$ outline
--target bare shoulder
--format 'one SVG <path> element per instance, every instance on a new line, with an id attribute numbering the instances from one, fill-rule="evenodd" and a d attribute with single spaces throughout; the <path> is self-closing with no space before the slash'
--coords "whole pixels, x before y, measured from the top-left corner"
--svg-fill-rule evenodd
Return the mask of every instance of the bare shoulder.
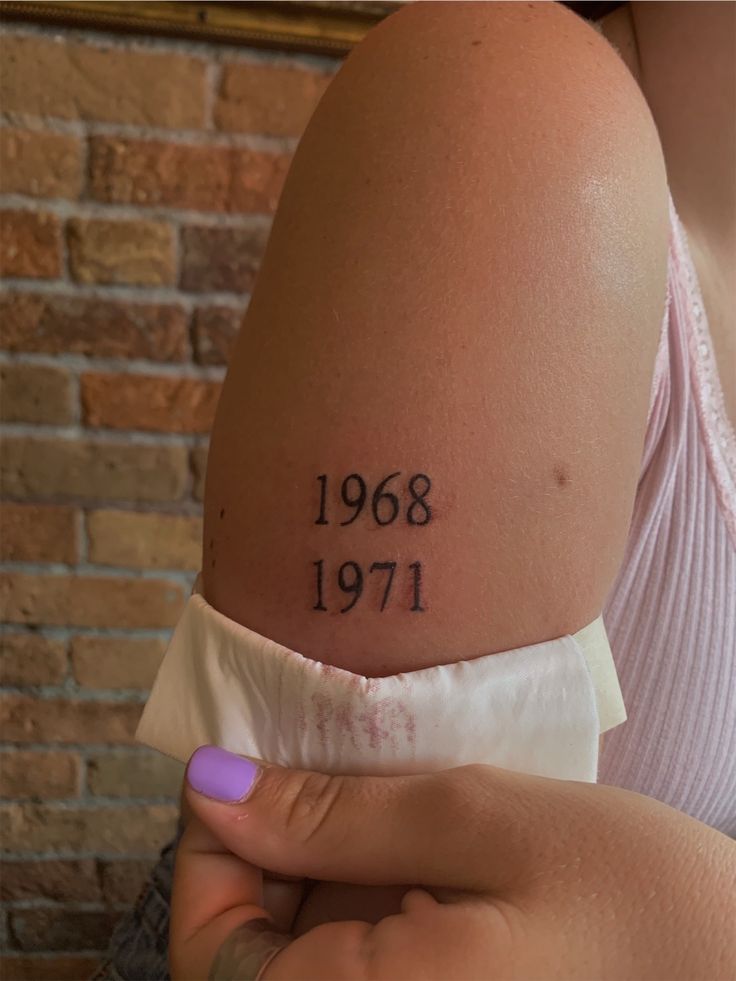
<path id="1" fill-rule="evenodd" d="M 529 644 L 577 630 L 598 615 L 623 553 L 638 475 L 654 359 L 665 300 L 668 220 L 666 181 L 661 149 L 648 108 L 629 72 L 605 39 L 563 7 L 546 3 L 415 3 L 384 21 L 352 52 L 322 98 L 294 157 L 226 383 L 213 433 L 205 503 L 205 595 L 222 612 L 296 650 L 366 674 L 407 670 Z M 387 599 L 367 574 L 373 565 L 397 562 L 395 591 Z M 398 498 L 377 520 L 369 501 L 382 485 Z M 418 525 L 407 517 L 414 492 L 431 505 Z M 422 601 L 416 601 L 417 574 L 421 565 Z"/>

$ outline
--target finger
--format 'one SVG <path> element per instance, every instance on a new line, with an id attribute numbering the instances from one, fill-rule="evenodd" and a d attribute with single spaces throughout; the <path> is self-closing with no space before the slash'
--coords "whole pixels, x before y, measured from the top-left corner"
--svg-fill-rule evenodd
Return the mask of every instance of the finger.
<path id="1" fill-rule="evenodd" d="M 236 927 L 249 920 L 268 916 L 263 904 L 262 876 L 260 870 L 229 852 L 207 826 L 193 815 L 178 845 L 173 882 L 169 939 L 172 976 L 176 979 L 207 977 L 210 966 L 221 944 Z"/>
<path id="2" fill-rule="evenodd" d="M 257 934 L 253 934 L 248 925 L 237 929 L 219 951 L 210 975 L 214 981 L 232 981 L 236 979 L 257 977 L 259 981 L 343 981 L 348 978 L 366 977 L 367 954 L 365 941 L 371 926 L 358 922 L 324 924 L 283 947 L 269 946 L 269 933 L 264 936 L 261 951 L 254 953 L 258 945 Z M 284 939 L 276 937 L 277 943 Z"/>
<path id="3" fill-rule="evenodd" d="M 415 913 L 419 913 L 432 908 L 436 905 L 436 899 L 429 893 L 422 889 L 416 888 L 412 888 L 405 893 L 401 902 L 401 912 L 409 914 Z"/>
<path id="4" fill-rule="evenodd" d="M 315 883 L 309 894 L 309 901 L 302 906 L 291 930 L 297 937 L 325 922 L 360 921 L 375 924 L 387 916 L 400 913 L 402 898 L 407 890 L 406 886 L 369 886 L 330 882 L 328 883 Z"/>
<path id="5" fill-rule="evenodd" d="M 264 870 L 270 879 L 286 882 L 297 883 L 303 882 L 303 876 L 295 876 L 278 873 L 270 870 Z"/>
<path id="6" fill-rule="evenodd" d="M 369 978 L 375 981 L 425 981 L 429 978 L 455 979 L 506 978 L 511 976 L 508 956 L 504 954 L 505 928 L 501 917 L 488 917 L 486 909 L 477 902 L 446 906 L 438 903 L 426 892 L 412 890 L 407 895 L 404 912 L 384 918 L 376 925 L 355 921 L 324 924 L 304 934 L 279 953 L 263 972 L 262 981 L 293 981 L 297 979 L 312 979 L 322 981 L 344 981 L 349 978 Z M 253 976 L 236 968 L 227 978 Z"/>
<path id="7" fill-rule="evenodd" d="M 293 932 L 295 922 L 307 890 L 307 882 L 302 879 L 294 882 L 273 878 L 264 874 L 263 881 L 263 906 L 268 912 L 273 922 L 275 929 L 287 933 Z"/>
<path id="8" fill-rule="evenodd" d="M 520 792 L 501 770 L 483 766 L 463 767 L 434 774 L 398 777 L 365 777 L 331 776 L 270 766 L 263 767 L 215 747 L 201 747 L 191 757 L 187 770 L 187 799 L 194 813 L 236 854 L 261 867 L 320 880 L 381 885 L 406 883 L 483 890 L 510 878 L 524 858 L 518 818 Z M 503 841 L 490 868 L 487 858 L 494 834 Z"/>

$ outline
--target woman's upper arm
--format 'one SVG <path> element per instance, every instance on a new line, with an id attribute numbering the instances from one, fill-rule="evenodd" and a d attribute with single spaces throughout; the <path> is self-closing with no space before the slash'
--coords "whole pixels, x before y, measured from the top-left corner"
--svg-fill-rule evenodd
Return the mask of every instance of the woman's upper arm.
<path id="1" fill-rule="evenodd" d="M 598 615 L 622 558 L 638 476 L 654 360 L 665 301 L 668 230 L 667 183 L 659 140 L 645 102 L 627 69 L 602 36 L 558 4 L 415 4 L 386 20 L 351 54 L 323 97 L 296 152 L 224 388 L 213 433 L 207 476 L 203 570 L 206 597 L 221 612 L 301 653 L 364 674 L 393 673 L 530 644 L 576 631 Z"/>

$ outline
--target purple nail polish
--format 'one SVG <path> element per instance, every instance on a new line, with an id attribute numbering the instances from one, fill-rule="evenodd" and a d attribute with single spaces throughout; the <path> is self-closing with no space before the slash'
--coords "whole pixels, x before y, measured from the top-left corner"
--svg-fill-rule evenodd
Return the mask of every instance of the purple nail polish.
<path id="1" fill-rule="evenodd" d="M 246 799 L 260 772 L 260 767 L 249 760 L 215 746 L 202 746 L 195 751 L 190 760 L 187 770 L 187 781 L 194 790 L 206 796 L 223 802 L 234 803 Z"/>

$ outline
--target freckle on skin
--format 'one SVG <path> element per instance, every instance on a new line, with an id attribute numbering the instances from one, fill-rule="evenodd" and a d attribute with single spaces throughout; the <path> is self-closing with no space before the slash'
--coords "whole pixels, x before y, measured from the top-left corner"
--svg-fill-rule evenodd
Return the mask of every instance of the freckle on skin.
<path id="1" fill-rule="evenodd" d="M 553 473 L 558 486 L 563 487 L 567 486 L 570 481 L 569 475 L 563 466 L 557 465 L 553 468 Z"/>
<path id="2" fill-rule="evenodd" d="M 223 507 L 220 511 L 220 515 L 219 516 L 221 520 L 223 518 L 225 513 L 225 509 Z"/>

